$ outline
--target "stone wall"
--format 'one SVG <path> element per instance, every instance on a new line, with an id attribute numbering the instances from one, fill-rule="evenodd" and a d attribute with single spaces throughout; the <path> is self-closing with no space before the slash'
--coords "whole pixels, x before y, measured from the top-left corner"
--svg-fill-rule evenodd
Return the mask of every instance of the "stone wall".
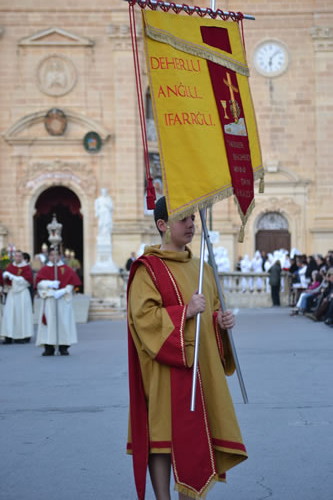
<path id="1" fill-rule="evenodd" d="M 97 292 L 90 272 L 95 262 L 97 225 L 94 215 L 94 201 L 102 188 L 107 188 L 114 202 L 113 260 L 121 268 L 132 250 L 136 251 L 142 243 L 155 243 L 158 239 L 151 217 L 144 214 L 144 168 L 138 116 L 127 2 L 100 0 L 94 4 L 87 0 L 46 0 L 37 3 L 33 0 L 1 0 L 0 45 L 2 67 L 0 77 L 0 240 L 5 247 L 10 242 L 32 254 L 33 248 L 33 218 L 36 201 L 41 193 L 51 186 L 66 186 L 80 198 L 83 223 L 85 290 L 89 295 Z M 247 224 L 244 244 L 239 244 L 237 239 L 240 220 L 232 198 L 219 203 L 213 208 L 212 229 L 221 233 L 220 245 L 227 248 L 233 264 L 241 254 L 253 255 L 255 248 L 256 224 L 261 215 L 272 211 L 281 212 L 288 222 L 292 245 L 307 253 L 319 252 L 324 253 L 333 246 L 333 220 L 330 195 L 332 191 L 331 159 L 333 155 L 332 125 L 333 115 L 333 2 L 305 0 L 264 2 L 232 0 L 223 2 L 223 8 L 254 14 L 256 21 L 244 21 L 247 57 L 251 75 L 250 81 L 260 134 L 264 165 L 266 170 L 265 193 L 256 197 L 256 207 Z M 254 60 L 258 45 L 271 40 L 279 42 L 287 52 L 289 61 L 283 72 L 273 77 L 264 76 L 255 67 Z M 44 120 L 47 111 L 55 107 L 65 111 L 68 121 L 65 135 L 53 136 L 46 131 Z M 91 155 L 82 145 L 83 136 L 92 129 L 102 137 L 103 146 L 100 152 Z M 144 91 L 148 84 L 143 58 L 142 41 L 139 33 L 139 45 Z M 199 236 L 193 242 L 194 253 L 199 251 Z M 157 144 L 151 143 L 151 150 L 156 152 Z"/>

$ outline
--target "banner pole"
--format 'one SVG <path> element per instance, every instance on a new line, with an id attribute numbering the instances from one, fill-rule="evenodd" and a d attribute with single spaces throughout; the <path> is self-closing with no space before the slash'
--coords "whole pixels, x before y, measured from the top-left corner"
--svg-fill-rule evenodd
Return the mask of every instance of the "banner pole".
<path id="1" fill-rule="evenodd" d="M 220 302 L 222 311 L 226 310 L 225 302 L 216 264 L 215 258 L 207 227 L 205 218 L 201 218 L 202 226 L 203 231 L 208 250 L 211 265 L 213 269 L 219 297 Z M 240 367 L 236 350 L 231 329 L 227 329 L 227 332 L 230 343 L 233 356 L 235 363 L 236 371 L 238 378 L 243 398 L 244 403 L 247 404 L 248 402 L 248 398 Z M 201 210 L 200 215 L 201 217 Z"/>
<path id="2" fill-rule="evenodd" d="M 198 313 L 196 317 L 195 347 L 194 352 L 193 372 L 192 379 L 192 383 L 191 402 L 190 411 L 195 411 L 196 389 L 197 378 L 198 364 L 199 351 L 200 339 L 200 329 L 201 313 Z M 198 289 L 197 293 L 202 295 L 203 286 L 204 264 L 205 234 L 202 227 L 201 239 L 200 256 L 199 276 Z M 201 221 L 206 221 L 206 209 L 201 209 L 200 212 Z"/>
<path id="3" fill-rule="evenodd" d="M 172 3 L 164 1 L 156 0 L 141 0 L 138 2 L 135 0 L 124 0 L 132 5 L 138 3 L 139 7 L 143 8 L 151 6 L 155 9 L 158 7 L 170 9 L 174 9 L 178 12 L 182 10 L 188 13 L 199 12 L 204 15 L 209 14 L 212 10 L 219 15 L 228 16 L 240 19 L 240 17 L 238 13 L 226 11 L 222 11 L 221 9 L 215 9 L 215 6 L 210 8 L 211 9 L 196 6 L 194 7 L 184 4 Z M 243 14 L 242 17 L 248 20 L 255 20 L 255 16 L 248 14 Z"/>

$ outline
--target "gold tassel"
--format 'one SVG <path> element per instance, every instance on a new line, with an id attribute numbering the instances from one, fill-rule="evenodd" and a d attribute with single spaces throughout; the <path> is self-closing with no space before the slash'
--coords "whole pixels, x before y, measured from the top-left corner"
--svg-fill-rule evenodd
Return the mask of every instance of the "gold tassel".
<path id="1" fill-rule="evenodd" d="M 239 243 L 243 243 L 244 239 L 244 233 L 245 229 L 244 225 L 242 225 L 239 232 L 238 241 Z"/>
<path id="2" fill-rule="evenodd" d="M 165 231 L 164 238 L 164 243 L 167 244 L 169 243 L 171 239 L 171 235 L 170 226 L 167 226 L 166 233 Z"/>
<path id="3" fill-rule="evenodd" d="M 259 189 L 259 193 L 264 193 L 264 178 L 262 177 L 260 178 Z"/>

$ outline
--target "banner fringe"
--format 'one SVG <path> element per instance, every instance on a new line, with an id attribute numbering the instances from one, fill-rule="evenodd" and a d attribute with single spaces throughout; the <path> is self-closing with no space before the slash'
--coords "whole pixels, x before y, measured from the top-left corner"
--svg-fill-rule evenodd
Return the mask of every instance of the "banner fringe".
<path id="1" fill-rule="evenodd" d="M 177 37 L 163 30 L 151 26 L 147 24 L 145 24 L 146 35 L 152 39 L 159 42 L 166 43 L 175 48 L 184 52 L 191 54 L 218 64 L 245 76 L 249 76 L 249 69 L 247 65 L 236 62 L 226 55 L 219 54 L 207 48 L 196 45 L 191 42 L 185 42 Z"/>
<path id="2" fill-rule="evenodd" d="M 259 187 L 259 192 L 260 194 L 264 193 L 264 168 L 262 166 L 253 173 L 254 177 L 254 180 L 260 180 Z"/>
<path id="3" fill-rule="evenodd" d="M 238 241 L 239 243 L 243 243 L 244 241 L 245 232 L 245 228 L 243 224 L 240 229 L 238 237 Z"/>
<path id="4" fill-rule="evenodd" d="M 264 179 L 263 176 L 260 180 L 259 189 L 259 193 L 262 193 L 260 194 L 264 193 L 264 187 L 265 187 L 264 183 Z"/>
<path id="5" fill-rule="evenodd" d="M 255 206 L 255 201 L 254 197 L 246 212 L 246 214 L 243 213 L 239 204 L 238 200 L 235 195 L 234 199 L 238 209 L 239 215 L 241 219 L 242 224 L 240 229 L 238 238 L 238 242 L 242 243 L 244 241 L 245 233 L 245 227 L 252 212 Z"/>
<path id="6" fill-rule="evenodd" d="M 191 205 L 191 207 L 187 207 L 181 210 L 176 213 L 171 214 L 168 206 L 169 220 L 180 220 L 187 217 L 191 215 L 195 212 L 209 207 L 217 202 L 232 196 L 234 194 L 233 187 L 229 187 L 222 192 L 217 193 L 203 200 Z"/>

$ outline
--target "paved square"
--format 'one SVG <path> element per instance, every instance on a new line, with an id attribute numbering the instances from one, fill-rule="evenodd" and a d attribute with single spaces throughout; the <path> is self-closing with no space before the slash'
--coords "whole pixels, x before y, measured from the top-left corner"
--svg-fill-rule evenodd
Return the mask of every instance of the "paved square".
<path id="1" fill-rule="evenodd" d="M 71 348 L 69 357 L 42 358 L 41 349 L 31 344 L 0 345 L 0 500 L 135 500 L 131 458 L 125 455 L 127 424 L 127 334 L 125 321 L 102 321 L 78 325 L 79 343 Z M 228 379 L 243 435 L 250 459 L 229 472 L 227 485 L 217 483 L 208 496 L 208 500 L 330 500 L 333 496 L 333 369 L 333 329 L 303 317 L 290 317 L 288 308 L 242 309 L 238 312 L 234 338 L 249 398 L 249 405 L 243 404 L 236 374 Z M 155 498 L 148 484 L 146 500 Z"/>

